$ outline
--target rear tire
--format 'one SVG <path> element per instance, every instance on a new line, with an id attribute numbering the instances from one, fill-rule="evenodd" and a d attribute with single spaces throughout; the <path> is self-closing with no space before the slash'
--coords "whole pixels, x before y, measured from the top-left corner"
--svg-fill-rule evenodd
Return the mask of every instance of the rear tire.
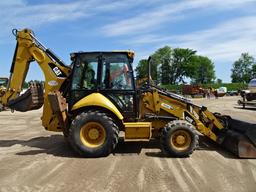
<path id="1" fill-rule="evenodd" d="M 162 151 L 167 154 L 174 157 L 186 157 L 193 153 L 193 152 L 196 148 L 198 145 L 198 140 L 199 138 L 193 126 L 189 123 L 183 120 L 174 120 L 167 124 L 162 131 L 161 140 Z"/>
<path id="2" fill-rule="evenodd" d="M 105 113 L 97 111 L 90 111 L 88 112 L 84 112 L 76 116 L 76 117 L 72 122 L 71 126 L 69 130 L 69 141 L 71 145 L 74 149 L 76 151 L 81 155 L 85 157 L 100 157 L 109 155 L 113 151 L 116 146 L 118 142 L 118 136 L 119 130 L 112 118 Z"/>

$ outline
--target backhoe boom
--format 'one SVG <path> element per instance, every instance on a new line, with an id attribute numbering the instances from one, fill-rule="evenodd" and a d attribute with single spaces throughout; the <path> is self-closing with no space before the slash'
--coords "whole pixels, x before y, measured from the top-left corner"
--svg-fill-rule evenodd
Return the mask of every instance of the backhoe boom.
<path id="1" fill-rule="evenodd" d="M 39 42 L 35 37 L 32 30 L 28 29 L 25 29 L 20 31 L 16 30 L 13 30 L 13 33 L 16 37 L 17 42 L 10 73 L 9 83 L 5 94 L 1 98 L 0 100 L 2 104 L 8 106 L 14 110 L 23 111 L 27 111 L 39 108 L 44 104 L 42 119 L 42 123 L 44 127 L 48 130 L 57 131 L 61 131 L 59 124 L 58 118 L 53 115 L 48 99 L 48 94 L 56 91 L 60 91 L 61 87 L 68 77 L 71 71 L 70 67 L 66 66 L 57 56 Z M 44 90 L 38 85 L 33 84 L 29 89 L 24 95 L 19 95 L 22 90 L 22 86 L 26 77 L 31 61 L 36 61 L 39 65 L 45 77 Z M 43 97 L 43 103 L 39 99 Z M 29 103 L 32 102 L 33 104 Z"/>

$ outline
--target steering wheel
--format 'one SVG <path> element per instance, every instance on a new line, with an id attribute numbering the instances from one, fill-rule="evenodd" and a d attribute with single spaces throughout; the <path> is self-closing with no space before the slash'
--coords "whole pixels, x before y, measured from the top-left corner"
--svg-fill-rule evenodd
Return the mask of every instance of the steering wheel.
<path id="1" fill-rule="evenodd" d="M 122 80 L 116 80 L 112 82 L 112 86 L 110 86 L 114 89 L 123 89 L 122 82 Z"/>

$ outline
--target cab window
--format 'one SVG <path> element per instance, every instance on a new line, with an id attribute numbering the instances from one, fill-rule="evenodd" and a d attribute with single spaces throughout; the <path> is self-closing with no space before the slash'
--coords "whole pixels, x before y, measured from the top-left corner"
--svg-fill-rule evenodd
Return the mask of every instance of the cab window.
<path id="1" fill-rule="evenodd" d="M 73 75 L 72 90 L 83 89 L 95 89 L 97 84 L 97 76 L 98 60 L 96 56 L 90 55 L 86 56 L 85 54 L 85 56 L 81 56 L 76 62 L 74 67 L 75 67 L 74 73 Z"/>
<path id="2" fill-rule="evenodd" d="M 115 55 L 115 57 L 111 57 L 111 55 L 107 55 L 105 56 L 103 61 L 102 80 L 102 88 L 104 89 L 123 90 L 131 90 L 132 88 L 131 70 L 129 69 L 128 60 L 126 55 L 121 54 L 119 55 Z"/>

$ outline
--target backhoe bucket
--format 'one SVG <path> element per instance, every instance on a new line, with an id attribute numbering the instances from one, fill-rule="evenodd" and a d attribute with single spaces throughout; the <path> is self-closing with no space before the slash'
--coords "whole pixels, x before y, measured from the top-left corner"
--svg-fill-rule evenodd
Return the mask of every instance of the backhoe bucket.
<path id="1" fill-rule="evenodd" d="M 229 119 L 229 124 L 227 132 L 225 134 L 225 138 L 222 144 L 220 144 L 229 151 L 241 158 L 256 158 L 256 124 L 249 123 L 242 121 L 234 119 Z"/>
<path id="2" fill-rule="evenodd" d="M 43 88 L 41 84 L 33 83 L 32 83 L 29 88 L 26 92 L 15 99 L 14 99 L 10 101 L 9 100 L 8 107 L 14 110 L 24 112 L 41 108 L 43 104 L 44 99 L 43 96 Z"/>

